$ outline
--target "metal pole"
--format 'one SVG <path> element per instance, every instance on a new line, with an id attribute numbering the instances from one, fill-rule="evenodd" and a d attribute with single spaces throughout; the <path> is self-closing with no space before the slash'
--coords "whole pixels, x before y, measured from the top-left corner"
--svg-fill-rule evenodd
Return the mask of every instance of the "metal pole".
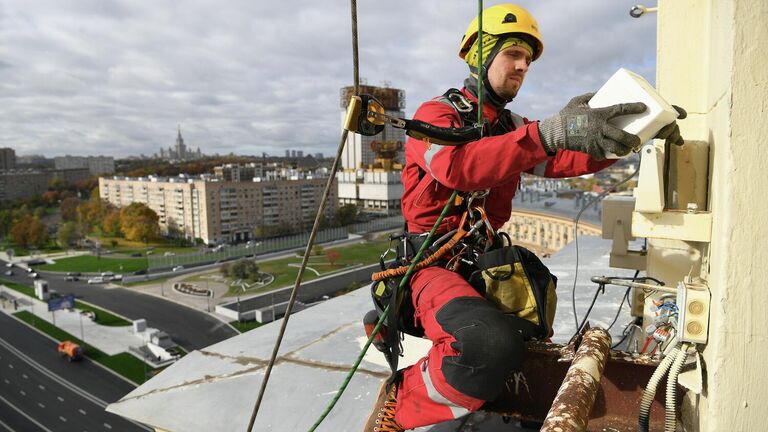
<path id="1" fill-rule="evenodd" d="M 606 330 L 599 328 L 593 328 L 586 331 L 578 349 L 547 415 L 540 431 L 545 432 L 582 432 L 586 430 L 596 395 L 600 388 L 600 382 L 604 368 L 608 358 L 612 339 Z"/>
<path id="2" fill-rule="evenodd" d="M 85 342 L 84 335 L 84 331 L 82 319 L 82 313 L 79 314 L 80 321 L 81 339 L 81 341 Z"/>

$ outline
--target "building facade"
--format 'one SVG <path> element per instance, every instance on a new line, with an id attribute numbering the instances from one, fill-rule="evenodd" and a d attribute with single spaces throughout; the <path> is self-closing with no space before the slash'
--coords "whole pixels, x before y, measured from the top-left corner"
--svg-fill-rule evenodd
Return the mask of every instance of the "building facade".
<path id="1" fill-rule="evenodd" d="M 87 168 L 80 168 L 78 169 L 40 170 L 14 170 L 0 171 L 0 201 L 10 200 L 30 197 L 42 194 L 47 191 L 51 181 L 55 179 L 60 179 L 68 184 L 72 184 L 88 179 L 91 175 Z"/>
<path id="2" fill-rule="evenodd" d="M 56 169 L 66 169 L 87 168 L 92 175 L 111 174 L 115 172 L 114 158 L 106 156 L 87 156 L 89 157 L 71 156 L 67 155 L 54 158 L 54 164 Z"/>
<path id="3" fill-rule="evenodd" d="M 391 215 L 401 213 L 401 197 L 404 190 L 401 178 L 402 163 L 404 158 L 405 131 L 386 125 L 383 131 L 375 136 L 364 136 L 353 133 L 348 134 L 347 141 L 342 154 L 342 170 L 337 175 L 339 201 L 341 205 L 354 204 L 363 212 Z M 362 85 L 359 93 L 372 95 L 381 102 L 387 115 L 400 118 L 404 117 L 405 99 L 405 92 L 399 89 Z M 341 93 L 342 123 L 346 116 L 346 108 L 354 91 L 354 87 L 343 87 Z"/>
<path id="4" fill-rule="evenodd" d="M 16 159 L 15 150 L 11 148 L 0 148 L 0 170 L 10 170 L 15 169 L 16 165 Z"/>
<path id="5" fill-rule="evenodd" d="M 119 177 L 99 179 L 100 194 L 101 198 L 119 207 L 138 202 L 145 204 L 158 214 L 161 228 L 165 233 L 182 236 L 191 240 L 200 239 L 207 244 L 213 244 L 246 241 L 257 237 L 259 227 L 286 225 L 297 228 L 311 226 L 320 203 L 327 179 L 308 176 L 293 179 L 287 178 L 263 181 L 246 180 L 231 181 L 209 176 L 195 179 L 186 177 L 172 178 L 149 177 L 145 178 L 129 178 Z M 336 188 L 332 187 L 325 213 L 329 220 L 337 210 Z"/>
<path id="6" fill-rule="evenodd" d="M 574 224 L 574 218 L 547 213 L 515 209 L 511 214 L 510 218 L 499 230 L 509 234 L 513 243 L 518 244 L 533 250 L 538 254 L 544 256 L 549 255 L 561 249 L 573 240 Z M 578 235 L 600 236 L 602 232 L 602 227 L 583 221 L 578 225 Z"/>

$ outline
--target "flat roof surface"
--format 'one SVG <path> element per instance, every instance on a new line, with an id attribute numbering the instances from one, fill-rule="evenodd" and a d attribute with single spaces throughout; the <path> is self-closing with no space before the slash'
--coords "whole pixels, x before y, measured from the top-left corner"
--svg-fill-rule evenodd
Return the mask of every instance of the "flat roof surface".
<path id="1" fill-rule="evenodd" d="M 109 411 L 168 431 L 245 431 L 281 324 L 278 321 L 189 354 L 168 369 L 108 407 Z M 312 307 L 291 317 L 254 429 L 258 431 L 305 431 L 310 429 L 337 391 L 365 342 L 361 316 L 372 307 L 368 289 L 364 288 Z M 381 382 L 390 372 L 381 353 L 371 348 L 334 409 L 317 430 L 331 432 L 360 431 L 367 418 Z M 632 275 L 630 270 L 617 271 L 608 267 L 609 241 L 594 237 L 580 237 L 579 242 L 579 272 L 576 287 L 576 306 L 580 314 L 585 313 L 597 287 L 588 280 L 595 275 Z M 558 293 L 559 297 L 554 340 L 559 343 L 568 340 L 575 329 L 570 295 L 575 269 L 575 243 L 544 261 L 559 279 Z M 498 415 L 479 412 L 458 420 L 416 430 L 433 432 L 468 431 L 488 432 L 521 430 L 513 424 L 505 424 Z M 607 326 L 612 321 L 624 292 L 623 288 L 607 288 L 594 307 L 590 321 L 594 325 Z M 400 363 L 401 367 L 412 364 L 426 352 L 430 345 L 430 341 L 408 337 L 404 343 L 405 356 Z M 611 332 L 616 341 L 630 315 L 625 304 L 623 314 Z"/>

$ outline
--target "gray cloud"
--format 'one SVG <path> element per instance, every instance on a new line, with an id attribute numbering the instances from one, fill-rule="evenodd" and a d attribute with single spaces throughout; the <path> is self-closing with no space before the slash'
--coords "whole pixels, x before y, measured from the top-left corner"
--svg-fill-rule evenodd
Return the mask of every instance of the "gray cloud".
<path id="1" fill-rule="evenodd" d="M 119 156 L 156 153 L 160 146 L 172 146 L 179 123 L 187 143 L 208 153 L 281 154 L 288 148 L 333 155 L 339 139 L 339 88 L 352 83 L 352 65 L 348 1 L 251 2 L 240 0 L 223 3 L 203 0 L 168 3 L 130 1 L 76 0 L 70 1 L 40 0 L 6 3 L 0 9 L 0 146 L 16 148 L 18 154 L 112 154 Z M 547 1 L 520 1 L 537 16 L 546 44 L 544 56 L 532 66 L 522 91 L 510 108 L 531 118 L 540 118 L 558 110 L 571 96 L 596 89 L 621 65 L 654 80 L 656 16 L 630 19 L 627 12 L 635 0 Z M 386 82 L 407 92 L 407 115 L 411 115 L 420 102 L 460 85 L 468 70 L 456 53 L 460 37 L 477 10 L 474 1 L 394 0 L 359 3 L 360 59 L 361 74 L 371 85 Z"/>

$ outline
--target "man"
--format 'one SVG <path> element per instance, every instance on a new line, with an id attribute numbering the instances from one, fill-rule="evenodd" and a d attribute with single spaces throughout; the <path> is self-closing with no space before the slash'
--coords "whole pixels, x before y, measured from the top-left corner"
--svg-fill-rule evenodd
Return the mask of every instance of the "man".
<path id="1" fill-rule="evenodd" d="M 410 138 L 406 144 L 406 162 L 402 176 L 404 187 L 402 207 L 409 234 L 426 233 L 432 228 L 453 190 L 466 192 L 490 189 L 485 201 L 485 210 L 492 227 L 497 230 L 509 218 L 512 200 L 523 172 L 549 177 L 571 177 L 598 171 L 614 163 L 604 157 L 609 153 L 625 155 L 641 144 L 638 137 L 611 126 L 607 121 L 616 116 L 642 113 L 647 108 L 641 103 L 623 104 L 592 110 L 586 105 L 592 94 L 576 97 L 559 113 L 541 122 L 529 121 L 504 109 L 520 90 L 531 62 L 539 58 L 544 49 L 535 19 L 520 5 L 502 4 L 484 10 L 482 55 L 485 73 L 478 77 L 478 57 L 477 18 L 471 23 L 461 43 L 459 56 L 467 62 L 471 72 L 462 89 L 425 103 L 416 111 L 415 118 L 440 127 L 454 127 L 465 124 L 467 105 L 478 104 L 478 79 L 483 81 L 483 113 L 490 126 L 488 136 L 462 146 L 443 146 Z M 504 314 L 485 299 L 460 275 L 438 265 L 415 272 L 410 281 L 410 297 L 415 311 L 413 319 L 433 343 L 428 355 L 412 366 L 400 371 L 383 385 L 364 431 L 400 431 L 451 420 L 478 409 L 501 394 L 506 380 L 520 364 L 525 353 L 526 328 L 519 318 Z M 446 233 L 457 227 L 463 214 L 455 212 L 445 216 L 437 232 Z M 675 123 L 663 128 L 658 137 L 676 144 L 683 144 Z"/>

